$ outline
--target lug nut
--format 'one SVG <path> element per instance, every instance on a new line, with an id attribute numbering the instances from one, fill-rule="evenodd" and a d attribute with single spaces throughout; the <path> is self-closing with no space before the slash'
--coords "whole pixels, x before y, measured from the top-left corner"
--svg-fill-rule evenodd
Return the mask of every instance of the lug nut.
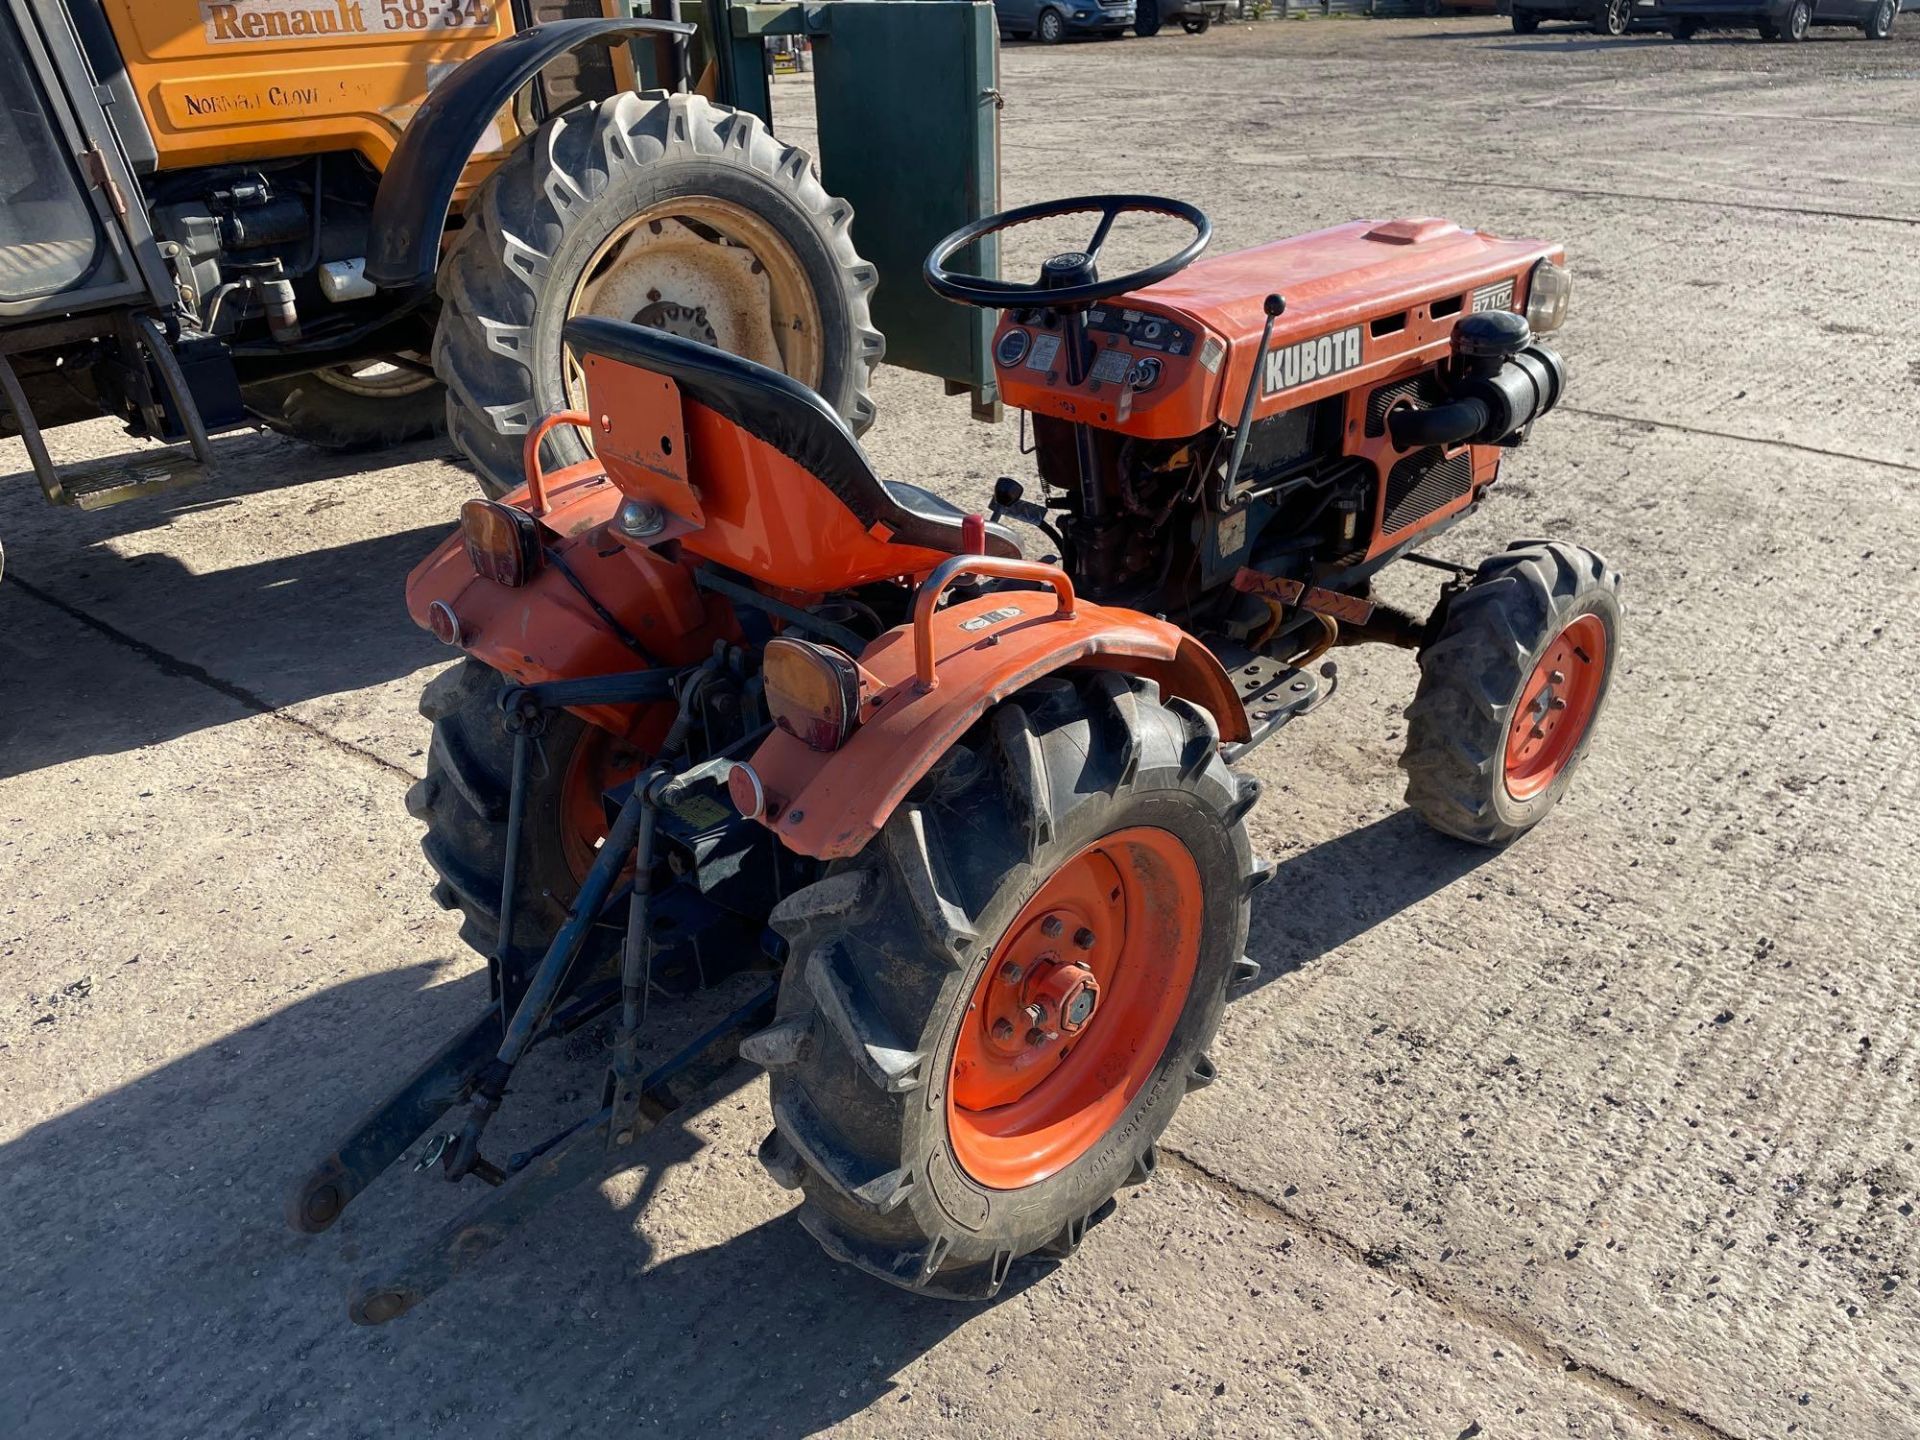
<path id="1" fill-rule="evenodd" d="M 1047 1042 L 1050 1037 L 1048 1032 L 1036 1026 L 1028 1031 L 1026 1039 L 1029 1046 L 1038 1046 Z"/>
<path id="2" fill-rule="evenodd" d="M 995 1040 L 1004 1043 L 1010 1041 L 1014 1036 L 1014 1027 L 1009 1020 L 1002 1018 L 994 1022 L 992 1029 L 992 1035 Z"/>
<path id="3" fill-rule="evenodd" d="M 1049 938 L 1058 938 L 1063 932 L 1064 926 L 1060 918 L 1055 915 L 1048 915 L 1043 921 L 1041 926 L 1042 934 Z"/>
<path id="4" fill-rule="evenodd" d="M 1000 968 L 999 977 L 1002 983 L 1010 985 L 1018 984 L 1023 978 L 1025 973 L 1024 969 L 1018 962 L 1008 961 Z"/>
<path id="5" fill-rule="evenodd" d="M 1549 709 L 1555 711 L 1564 711 L 1567 707 L 1567 702 L 1565 698 L 1556 696 L 1549 703 Z"/>
<path id="6" fill-rule="evenodd" d="M 1555 670 L 1549 674 L 1549 684 L 1556 686 L 1563 684 L 1566 678 L 1563 671 Z"/>
<path id="7" fill-rule="evenodd" d="M 1091 950 L 1095 944 L 1096 938 L 1094 931 L 1087 927 L 1081 927 L 1076 932 L 1073 938 L 1074 945 L 1081 950 Z"/>
<path id="8" fill-rule="evenodd" d="M 1044 1005 L 1036 1002 L 1026 1006 L 1022 1013 L 1036 1026 L 1044 1025 L 1048 1017 L 1047 1009 Z"/>

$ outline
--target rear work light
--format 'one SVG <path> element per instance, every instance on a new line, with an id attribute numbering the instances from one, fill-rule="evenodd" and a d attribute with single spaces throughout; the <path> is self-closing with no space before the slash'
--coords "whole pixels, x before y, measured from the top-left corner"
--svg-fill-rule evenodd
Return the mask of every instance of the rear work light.
<path id="1" fill-rule="evenodd" d="M 767 642 L 762 660 L 766 700 L 773 723 L 814 750 L 828 753 L 842 747 L 858 721 L 862 695 L 860 669 L 850 656 L 832 647 L 783 635 Z"/>
<path id="2" fill-rule="evenodd" d="M 476 574 L 508 588 L 523 586 L 538 572 L 542 556 L 540 528 L 534 517 L 510 505 L 483 499 L 470 499 L 461 506 L 460 523 L 466 551 Z"/>
<path id="3" fill-rule="evenodd" d="M 1569 305 L 1573 281 L 1571 273 L 1564 267 L 1544 258 L 1534 266 L 1529 286 L 1525 317 L 1534 333 L 1545 333 L 1557 329 L 1564 323 Z"/>

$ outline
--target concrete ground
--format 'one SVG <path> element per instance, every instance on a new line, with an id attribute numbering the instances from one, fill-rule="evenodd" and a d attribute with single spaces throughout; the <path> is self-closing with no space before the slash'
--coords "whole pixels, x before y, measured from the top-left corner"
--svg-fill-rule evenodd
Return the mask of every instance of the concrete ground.
<path id="1" fill-rule="evenodd" d="M 1181 1110 L 1160 1171 L 1070 1262 L 977 1311 L 911 1299 L 830 1264 L 751 1158 L 768 1121 L 758 1080 L 650 1141 L 643 1168 L 574 1194 L 465 1280 L 384 1330 L 346 1323 L 350 1280 L 463 1199 L 400 1166 L 323 1238 L 284 1230 L 280 1195 L 320 1141 L 480 1005 L 485 979 L 436 906 L 402 799 L 428 738 L 413 701 L 447 654 L 404 620 L 402 576 L 444 529 L 470 482 L 433 449 L 340 461 L 267 436 L 224 440 L 222 481 L 90 516 L 44 509 L 24 476 L 0 491 L 0 777 L 0 1428 L 10 1435 L 672 1434 L 1746 1437 L 1915 1435 L 1920 1323 L 1915 991 L 1920 563 L 1920 23 L 1886 45 L 1834 31 L 1801 46 L 1509 34 L 1503 20 L 1281 24 L 1005 54 L 1006 200 L 1108 188 L 1180 194 L 1211 211 L 1223 249 L 1360 215 L 1429 214 L 1565 242 L 1579 285 L 1563 347 L 1576 371 L 1570 401 L 1511 462 L 1497 501 L 1440 547 L 1461 559 L 1540 533 L 1594 545 L 1624 570 L 1630 609 L 1624 667 L 1580 789 L 1544 827 L 1498 856 L 1436 839 L 1401 809 L 1396 759 L 1415 668 L 1403 653 L 1348 653 L 1341 696 L 1258 753 L 1257 841 L 1282 863 L 1254 910 L 1263 984 L 1231 1007 L 1215 1054 L 1222 1078 Z M 884 470 L 973 498 L 996 473 L 1024 473 L 1013 426 L 977 427 L 922 379 L 887 373 L 871 449 Z M 528 1132 L 599 1083 L 591 1040 L 534 1067 Z M 60 436 L 68 454 L 113 444 L 99 431 Z"/>

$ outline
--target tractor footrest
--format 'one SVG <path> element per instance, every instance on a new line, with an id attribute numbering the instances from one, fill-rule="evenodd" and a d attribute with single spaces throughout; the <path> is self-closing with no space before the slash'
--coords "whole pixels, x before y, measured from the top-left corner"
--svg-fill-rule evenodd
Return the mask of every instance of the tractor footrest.
<path id="1" fill-rule="evenodd" d="M 210 470 L 195 458 L 190 448 L 183 445 L 132 452 L 127 454 L 59 467 L 57 490 L 47 498 L 85 510 L 99 510 L 126 500 L 164 491 L 205 478 Z"/>
<path id="2" fill-rule="evenodd" d="M 1223 747 L 1222 756 L 1230 766 L 1237 763 L 1287 723 L 1313 710 L 1334 691 L 1338 674 L 1330 661 L 1316 674 L 1265 656 L 1243 654 L 1229 669 L 1229 676 L 1246 711 L 1251 731 L 1248 740 Z"/>

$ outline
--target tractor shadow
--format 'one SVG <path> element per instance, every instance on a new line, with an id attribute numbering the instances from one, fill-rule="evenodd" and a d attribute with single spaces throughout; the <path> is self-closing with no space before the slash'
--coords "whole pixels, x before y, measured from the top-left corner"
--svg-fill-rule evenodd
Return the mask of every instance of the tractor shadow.
<path id="1" fill-rule="evenodd" d="M 781 1437 L 817 1434 L 876 1404 L 911 1398 L 900 1372 L 982 1312 L 909 1296 L 831 1262 L 797 1224 L 754 1161 L 740 1121 L 721 1131 L 713 1117 L 765 1102 L 749 1088 L 715 1097 L 637 1146 L 640 1180 L 578 1187 L 410 1314 L 379 1330 L 349 1324 L 345 1301 L 354 1281 L 423 1240 L 475 1195 L 412 1172 L 404 1157 L 326 1235 L 296 1236 L 280 1219 L 286 1188 L 351 1118 L 485 1001 L 480 976 L 427 986 L 433 966 L 402 967 L 313 993 L 249 1026 L 45 1122 L 0 1148 L 0 1350 L 0 1405 L 10 1437 L 61 1437 L 135 1429 L 157 1436 L 303 1434 L 718 1433 Z M 593 1057 L 572 1053 L 523 1091 L 532 1135 L 572 1118 L 600 1075 Z M 1039 1276 L 1030 1268 L 1002 1293 L 1003 1302 Z M 64 1014 L 50 1024 L 103 1023 L 108 1017 Z"/>
<path id="2" fill-rule="evenodd" d="M 223 436 L 221 469 L 199 484 L 92 513 L 47 506 L 30 474 L 13 476 L 0 494 L 0 541 L 7 545 L 7 571 L 0 583 L 0 658 L 9 680 L 0 690 L 0 779 L 73 760 L 154 745 L 256 712 L 355 691 L 398 679 L 445 658 L 445 650 L 411 623 L 402 601 L 406 573 L 448 533 L 468 482 L 460 472 L 408 474 L 404 505 L 382 492 L 378 470 L 439 460 L 445 447 L 432 444 L 395 448 L 375 456 L 329 455 L 275 436 Z M 158 544 L 134 540 L 129 554 L 108 543 L 144 534 L 168 537 Z M 269 558 L 248 561 L 249 537 L 256 532 Z M 297 496 L 271 494 L 294 484 L 305 487 Z"/>
<path id="3" fill-rule="evenodd" d="M 1404 809 L 1279 861 L 1274 878 L 1254 896 L 1248 952 L 1262 967 L 1259 978 L 1233 995 L 1240 999 L 1290 975 L 1468 875 L 1497 856 L 1500 852 L 1437 834 L 1409 810 Z"/>

